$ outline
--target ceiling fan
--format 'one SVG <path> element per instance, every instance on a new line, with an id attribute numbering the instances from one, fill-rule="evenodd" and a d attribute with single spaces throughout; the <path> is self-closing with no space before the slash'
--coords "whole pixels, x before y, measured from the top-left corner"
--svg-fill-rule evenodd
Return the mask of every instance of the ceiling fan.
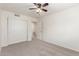
<path id="1" fill-rule="evenodd" d="M 35 8 L 29 8 L 29 10 L 36 10 L 37 13 L 39 13 L 43 11 L 45 12 L 49 11 L 48 10 L 44 8 L 50 4 L 47 3 L 42 4 L 40 3 L 32 3 L 37 7 Z"/>

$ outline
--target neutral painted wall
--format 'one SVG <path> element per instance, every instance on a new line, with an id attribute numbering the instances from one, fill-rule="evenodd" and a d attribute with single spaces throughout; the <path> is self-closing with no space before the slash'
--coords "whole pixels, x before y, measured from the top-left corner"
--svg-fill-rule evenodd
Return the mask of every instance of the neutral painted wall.
<path id="1" fill-rule="evenodd" d="M 79 51 L 79 6 L 74 6 L 76 7 L 73 7 L 63 11 L 55 13 L 56 14 L 49 15 L 40 19 L 42 22 L 43 20 L 43 36 L 42 40 L 55 44 L 63 47 L 72 49 L 78 51 Z"/>

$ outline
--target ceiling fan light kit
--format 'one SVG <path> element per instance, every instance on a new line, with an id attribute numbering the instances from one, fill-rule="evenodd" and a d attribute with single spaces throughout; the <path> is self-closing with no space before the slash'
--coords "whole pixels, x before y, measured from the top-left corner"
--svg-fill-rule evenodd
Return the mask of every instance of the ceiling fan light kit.
<path id="1" fill-rule="evenodd" d="M 46 12 L 48 11 L 44 8 L 50 4 L 46 3 L 43 4 L 39 3 L 32 3 L 37 7 L 35 8 L 29 8 L 29 10 L 35 10 L 37 14 L 39 14 L 43 11 Z"/>
<path id="2" fill-rule="evenodd" d="M 42 12 L 42 11 L 39 7 L 36 11 L 38 14 L 38 12 Z"/>

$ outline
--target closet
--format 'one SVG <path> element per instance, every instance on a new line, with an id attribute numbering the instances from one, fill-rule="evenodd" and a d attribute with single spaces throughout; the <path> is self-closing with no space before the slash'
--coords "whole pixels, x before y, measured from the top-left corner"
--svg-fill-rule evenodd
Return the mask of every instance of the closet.
<path id="1" fill-rule="evenodd" d="M 7 46 L 11 44 L 19 43 L 25 41 L 31 41 L 32 39 L 33 30 L 32 27 L 32 20 L 31 22 L 32 17 L 31 19 L 30 17 L 18 14 L 16 16 L 16 13 L 13 13 L 4 11 L 2 12 L 1 13 L 0 21 L 2 22 L 0 22 L 1 26 L 0 24 L 1 29 L 0 33 L 1 31 L 1 37 L 0 35 L 1 38 L 0 43 L 1 41 L 0 46 L 2 47 Z"/>
<path id="2" fill-rule="evenodd" d="M 15 16 L 11 16 L 13 17 L 8 17 L 7 22 L 8 20 L 7 26 L 8 32 L 7 30 L 8 34 L 7 32 L 8 38 L 8 43 L 11 44 L 18 43 L 19 42 L 28 40 L 27 34 L 28 36 L 27 29 L 28 29 L 27 26 L 27 21 L 23 20 L 19 17 Z"/>

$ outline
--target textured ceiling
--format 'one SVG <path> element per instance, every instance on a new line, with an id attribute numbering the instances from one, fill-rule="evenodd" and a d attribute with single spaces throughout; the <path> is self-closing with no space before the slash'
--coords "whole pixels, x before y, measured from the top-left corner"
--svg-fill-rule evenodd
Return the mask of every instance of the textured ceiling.
<path id="1" fill-rule="evenodd" d="M 43 16 L 55 13 L 69 8 L 75 6 L 79 5 L 78 3 L 50 3 L 48 4 L 50 5 L 45 8 L 49 11 L 47 13 L 43 12 L 39 13 L 42 15 L 38 15 L 35 11 L 36 10 L 29 10 L 30 7 L 36 7 L 31 3 L 0 3 L 0 9 L 2 9 L 15 12 L 20 13 L 27 15 L 31 15 L 30 16 L 38 18 L 39 17 L 43 17 Z"/>

